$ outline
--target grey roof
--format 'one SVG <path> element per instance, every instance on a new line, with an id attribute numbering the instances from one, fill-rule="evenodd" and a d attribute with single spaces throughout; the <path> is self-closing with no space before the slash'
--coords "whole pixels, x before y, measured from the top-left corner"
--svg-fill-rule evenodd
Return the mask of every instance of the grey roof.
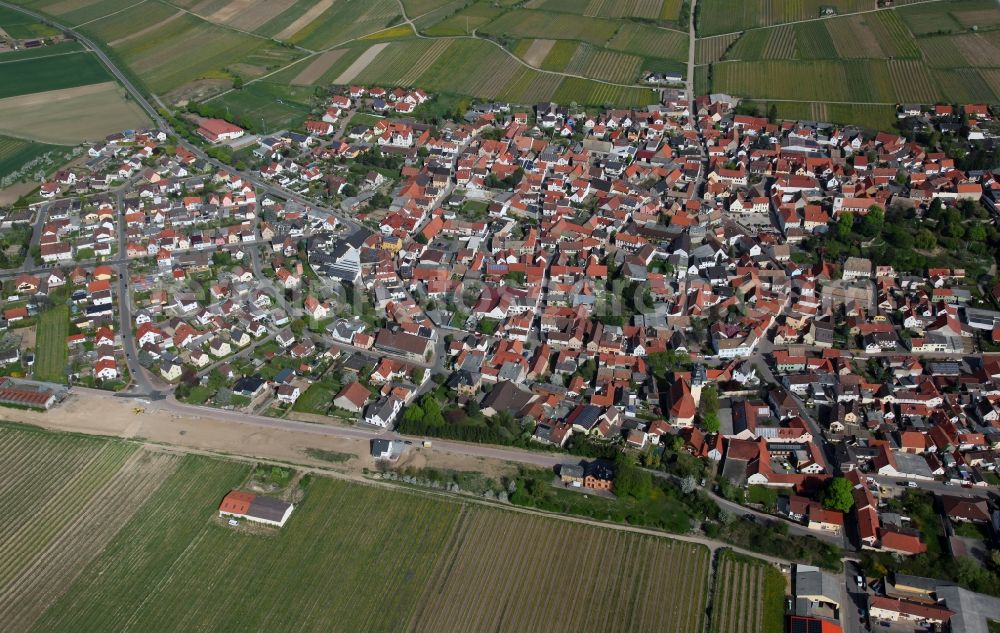
<path id="1" fill-rule="evenodd" d="M 949 622 L 950 630 L 954 633 L 988 633 L 987 618 L 1000 621 L 1000 598 L 977 593 L 955 586 L 938 586 L 936 590 L 937 598 L 945 603 L 948 609 L 954 612 Z"/>
<path id="2" fill-rule="evenodd" d="M 251 503 L 247 512 L 248 516 L 271 521 L 280 521 L 291 504 L 282 500 L 271 497 L 257 496 Z"/>
<path id="3" fill-rule="evenodd" d="M 560 464 L 559 471 L 561 476 L 582 478 L 584 475 L 584 469 L 582 465 L 576 464 Z"/>
<path id="4" fill-rule="evenodd" d="M 797 565 L 795 577 L 795 596 L 821 596 L 839 604 L 839 598 L 841 594 L 838 578 L 820 570 L 816 567 L 805 565 Z"/>

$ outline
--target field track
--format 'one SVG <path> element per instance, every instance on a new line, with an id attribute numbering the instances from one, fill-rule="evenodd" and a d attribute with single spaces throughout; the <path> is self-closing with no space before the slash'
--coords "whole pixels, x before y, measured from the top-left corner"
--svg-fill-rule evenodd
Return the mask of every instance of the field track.
<path id="1" fill-rule="evenodd" d="M 306 66 L 291 82 L 292 85 L 310 85 L 316 82 L 346 52 L 346 49 L 335 49 L 326 52 L 320 55 Z"/>
<path id="2" fill-rule="evenodd" d="M 302 15 L 280 32 L 274 36 L 274 39 L 288 41 L 299 32 L 333 5 L 333 0 L 320 0 Z"/>
<path id="3" fill-rule="evenodd" d="M 169 17 L 154 24 L 112 41 L 108 42 L 108 46 L 112 47 L 140 38 L 185 15 L 184 11 L 178 11 Z"/>
<path id="4" fill-rule="evenodd" d="M 535 39 L 532 43 L 523 56 L 524 61 L 531 66 L 540 67 L 542 62 L 551 50 L 555 43 L 555 40 L 541 39 Z"/>
<path id="5" fill-rule="evenodd" d="M 339 76 L 332 82 L 335 84 L 348 84 L 369 65 L 388 44 L 387 42 L 374 45 L 368 49 L 356 60 Z"/>

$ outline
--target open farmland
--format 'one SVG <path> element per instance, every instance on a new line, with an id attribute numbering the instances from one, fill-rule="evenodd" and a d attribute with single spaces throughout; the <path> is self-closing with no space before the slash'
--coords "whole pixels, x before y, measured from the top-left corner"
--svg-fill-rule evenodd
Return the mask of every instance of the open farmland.
<path id="1" fill-rule="evenodd" d="M 111 78 L 96 56 L 87 52 L 75 52 L 70 54 L 35 57 L 20 57 L 13 61 L 0 64 L 0 98 L 4 98 L 49 90 L 68 88 L 109 81 Z"/>
<path id="2" fill-rule="evenodd" d="M 148 125 L 149 119 L 134 101 L 123 99 L 124 89 L 114 82 L 102 83 L 0 99 L 0 133 L 15 134 L 54 144 L 80 143 L 86 141 L 97 141 L 114 132 Z"/>
<path id="3" fill-rule="evenodd" d="M 682 61 L 686 61 L 688 50 L 688 39 L 687 34 L 676 31 L 662 29 L 640 24 L 627 23 L 622 25 L 615 37 L 610 40 L 607 47 L 612 49 L 644 56 Z"/>
<path id="4" fill-rule="evenodd" d="M 354 38 L 369 34 L 390 26 L 399 16 L 399 4 L 394 0 L 372 0 L 368 2 L 361 2 L 357 0 L 337 0 L 313 19 L 296 30 L 280 33 L 275 37 L 315 50 L 323 49 Z M 322 6 L 322 1 L 315 6 Z"/>
<path id="5" fill-rule="evenodd" d="M 0 181 L 17 170 L 23 165 L 52 151 L 66 149 L 56 146 L 12 137 L 0 136 Z M 2 110 L 0 110 L 0 117 L 4 116 Z"/>
<path id="6" fill-rule="evenodd" d="M 580 631 L 653 631 L 689 633 L 701 632 L 710 555 L 704 547 L 651 536 L 641 536 L 521 514 L 488 510 L 469 510 L 464 513 L 446 555 L 442 557 L 432 581 L 409 630 L 414 632 L 519 631 L 575 632 Z M 497 590 L 483 592 L 484 582 Z M 669 595 L 666 602 L 651 597 Z"/>
<path id="7" fill-rule="evenodd" d="M 838 15 L 876 9 L 876 0 L 800 0 L 778 3 L 767 0 L 702 0 L 698 5 L 698 15 L 697 32 L 700 37 L 729 33 L 759 27 L 770 26 L 819 18 L 821 9 L 825 7 L 833 8 Z"/>
<path id="8" fill-rule="evenodd" d="M 135 4 L 135 0 L 40 0 L 28 2 L 19 2 L 39 11 L 58 17 L 62 23 L 77 26 L 85 24 L 121 10 Z"/>
<path id="9" fill-rule="evenodd" d="M 531 0 L 525 4 L 526 8 L 570 13 L 590 17 L 623 18 L 633 17 L 651 20 L 676 18 L 676 13 L 679 9 L 679 3 L 675 9 L 673 1 L 667 0 L 670 5 L 664 9 L 662 0 Z M 668 14 L 672 13 L 673 17 L 662 17 L 665 10 Z"/>
<path id="10" fill-rule="evenodd" d="M 785 582 L 781 573 L 768 563 L 725 551 L 720 554 L 715 579 L 711 633 L 781 633 L 784 629 L 784 614 Z"/>
<path id="11" fill-rule="evenodd" d="M 696 63 L 700 65 L 712 63 L 721 60 L 726 52 L 740 36 L 736 34 L 725 35 L 708 38 L 697 39 L 696 44 Z"/>
<path id="12" fill-rule="evenodd" d="M 254 54 L 262 54 L 271 49 L 279 50 L 275 44 L 214 25 L 189 15 L 164 22 L 141 38 L 120 40 L 114 51 L 139 78 L 155 93 L 167 93 L 197 79 L 227 77 L 226 67 L 241 61 Z M 280 57 L 287 61 L 295 55 L 285 49 Z"/>
<path id="13" fill-rule="evenodd" d="M 852 102 L 863 103 L 891 104 L 908 99 L 926 103 L 934 101 L 940 92 L 930 75 L 918 61 L 855 60 L 841 61 L 784 61 L 726 62 L 713 65 L 712 90 L 753 98 L 801 101 Z"/>
<path id="14" fill-rule="evenodd" d="M 67 337 L 69 333 L 69 310 L 67 306 L 58 306 L 41 313 L 38 318 L 36 337 L 36 358 L 34 370 L 34 377 L 39 380 L 66 383 L 67 347 Z"/>
<path id="15" fill-rule="evenodd" d="M 304 487 L 291 519 L 282 530 L 242 526 L 234 530 L 216 516 L 219 500 L 229 489 L 243 485 L 250 472 L 249 464 L 195 455 L 182 456 L 123 442 L 0 425 L 0 504 L 22 519 L 0 526 L 0 539 L 6 555 L 0 565 L 0 612 L 5 632 L 158 631 L 332 630 L 385 632 L 460 631 L 664 631 L 670 633 L 701 633 L 707 604 L 709 553 L 703 546 L 398 490 L 314 476 Z"/>
<path id="16" fill-rule="evenodd" d="M 608 41 L 618 30 L 619 23 L 614 20 L 576 16 L 568 14 L 518 9 L 506 13 L 478 30 L 484 34 L 522 38 L 545 38 L 579 40 L 601 45 Z"/>
<path id="17" fill-rule="evenodd" d="M 1000 11 L 992 0 L 957 0 L 955 1 L 916 4 L 909 6 L 902 6 L 895 10 L 912 33 L 917 36 L 944 33 L 957 33 L 974 26 L 980 29 L 993 28 L 1000 25 Z"/>
<path id="18" fill-rule="evenodd" d="M 486 2 L 478 2 L 465 7 L 444 19 L 424 28 L 417 26 L 429 36 L 455 36 L 468 35 L 501 15 L 503 10 Z"/>
<path id="19" fill-rule="evenodd" d="M 596 48 L 587 44 L 581 44 L 565 69 L 567 73 L 619 83 L 627 83 L 637 81 L 642 59 L 635 56 Z"/>
<path id="20" fill-rule="evenodd" d="M 14 39 L 27 39 L 49 37 L 58 34 L 57 30 L 17 11 L 0 6 L 0 28 Z"/>

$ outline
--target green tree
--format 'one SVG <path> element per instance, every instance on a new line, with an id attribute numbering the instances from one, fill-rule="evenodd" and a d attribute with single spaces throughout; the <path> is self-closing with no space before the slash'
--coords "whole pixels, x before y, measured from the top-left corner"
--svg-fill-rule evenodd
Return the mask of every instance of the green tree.
<path id="1" fill-rule="evenodd" d="M 987 238 L 987 229 L 981 224 L 974 224 L 969 226 L 966 232 L 966 239 L 975 242 L 984 242 Z"/>
<path id="2" fill-rule="evenodd" d="M 852 485 L 845 477 L 834 477 L 829 483 L 823 495 L 822 503 L 828 508 L 838 510 L 845 513 L 850 511 L 854 504 Z"/>
<path id="3" fill-rule="evenodd" d="M 406 424 L 418 424 L 422 422 L 424 418 L 424 410 L 418 405 L 414 404 L 406 408 L 403 415 L 403 422 Z"/>
<path id="4" fill-rule="evenodd" d="M 874 237 L 881 232 L 884 224 L 884 212 L 882 208 L 876 205 L 872 205 L 869 209 L 868 213 L 861 219 L 860 226 L 860 230 L 863 235 L 867 237 Z"/>
<path id="5" fill-rule="evenodd" d="M 924 250 L 933 250 L 937 245 L 937 241 L 936 236 L 932 232 L 925 228 L 918 231 L 914 239 L 914 246 L 919 249 Z"/>
<path id="6" fill-rule="evenodd" d="M 837 221 L 837 233 L 839 238 L 843 239 L 847 239 L 850 235 L 853 228 L 854 218 L 852 214 L 848 213 L 841 213 Z"/>
<path id="7" fill-rule="evenodd" d="M 707 413 L 702 416 L 702 426 L 706 433 L 717 433 L 720 431 L 721 425 L 720 421 L 716 413 Z"/>
<path id="8" fill-rule="evenodd" d="M 637 499 L 646 499 L 651 493 L 653 488 L 652 477 L 649 473 L 637 467 L 632 457 L 625 454 L 620 454 L 616 457 L 615 492 L 619 497 L 628 496 Z"/>

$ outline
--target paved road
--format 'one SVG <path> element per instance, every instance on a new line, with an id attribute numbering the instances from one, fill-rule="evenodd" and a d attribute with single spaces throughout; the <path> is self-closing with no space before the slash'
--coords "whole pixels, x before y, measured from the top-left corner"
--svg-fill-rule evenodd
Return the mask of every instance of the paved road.
<path id="1" fill-rule="evenodd" d="M 862 574 L 860 565 L 852 561 L 844 561 L 844 569 L 843 582 L 841 586 L 842 591 L 840 621 L 844 633 L 865 633 L 869 630 L 867 618 L 862 622 L 862 617 L 859 613 L 859 608 L 862 612 L 867 613 L 867 583 L 864 589 L 858 587 L 856 580 L 857 576 Z"/>

